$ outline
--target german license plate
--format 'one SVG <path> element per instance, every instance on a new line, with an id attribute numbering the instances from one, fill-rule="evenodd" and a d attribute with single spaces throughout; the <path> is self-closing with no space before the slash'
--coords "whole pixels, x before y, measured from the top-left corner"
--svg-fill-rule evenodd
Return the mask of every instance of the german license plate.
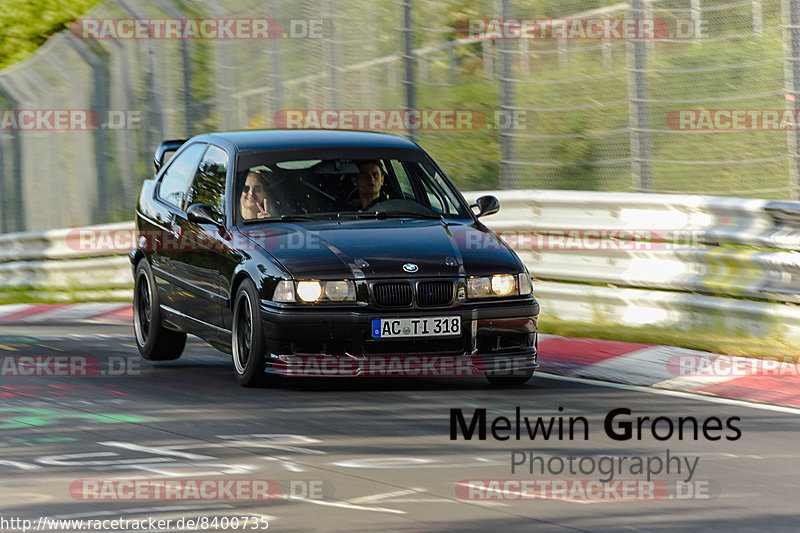
<path id="1" fill-rule="evenodd" d="M 441 316 L 439 317 L 404 318 L 372 319 L 372 338 L 380 338 L 428 337 L 435 336 L 461 336 L 461 321 L 459 316 Z"/>

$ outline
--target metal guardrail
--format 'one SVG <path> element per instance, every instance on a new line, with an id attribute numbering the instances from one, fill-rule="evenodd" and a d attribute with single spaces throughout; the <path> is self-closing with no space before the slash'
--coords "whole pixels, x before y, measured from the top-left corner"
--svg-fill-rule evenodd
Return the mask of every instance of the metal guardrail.
<path id="1" fill-rule="evenodd" d="M 468 192 L 464 195 L 470 202 L 487 193 L 499 197 L 501 212 L 482 220 L 519 253 L 534 278 L 534 289 L 544 314 L 571 321 L 641 326 L 650 325 L 679 329 L 724 332 L 744 332 L 763 337 L 777 337 L 800 343 L 800 308 L 792 303 L 800 300 L 800 203 L 703 196 L 537 190 Z"/>
<path id="2" fill-rule="evenodd" d="M 800 340 L 800 297 L 800 203 L 715 197 L 541 190 L 467 192 L 470 203 L 483 194 L 492 194 L 500 198 L 501 212 L 482 220 L 514 247 L 531 271 L 544 314 L 568 320 L 671 327 L 740 331 Z M 123 255 L 135 237 L 133 222 L 86 228 L 0 235 L 0 296 L 4 289 L 20 288 L 73 291 L 83 295 L 102 289 L 129 291 L 132 284 L 129 264 Z M 88 233 L 95 238 L 83 240 Z"/>

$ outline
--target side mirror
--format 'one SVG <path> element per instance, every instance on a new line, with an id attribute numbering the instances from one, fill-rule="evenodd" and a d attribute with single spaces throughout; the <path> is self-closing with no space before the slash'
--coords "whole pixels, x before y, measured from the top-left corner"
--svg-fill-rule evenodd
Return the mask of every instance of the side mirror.
<path id="1" fill-rule="evenodd" d="M 187 210 L 187 217 L 190 222 L 201 224 L 211 224 L 221 229 L 223 227 L 218 220 L 218 215 L 211 206 L 207 204 L 198 203 L 196 204 L 192 204 Z"/>
<path id="2" fill-rule="evenodd" d="M 478 207 L 479 211 L 476 216 L 479 217 L 495 214 L 499 211 L 500 205 L 499 201 L 495 196 L 487 195 L 478 198 L 475 204 L 473 204 L 469 207 Z"/>

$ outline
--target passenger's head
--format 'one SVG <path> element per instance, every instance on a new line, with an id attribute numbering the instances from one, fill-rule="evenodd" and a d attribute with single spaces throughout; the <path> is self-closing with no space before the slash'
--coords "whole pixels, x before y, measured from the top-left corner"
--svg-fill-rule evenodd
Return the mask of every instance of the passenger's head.
<path id="1" fill-rule="evenodd" d="M 257 218 L 259 212 L 265 210 L 265 202 L 267 198 L 267 180 L 266 176 L 263 172 L 256 170 L 248 172 L 240 197 L 240 206 L 243 218 L 248 219 Z"/>

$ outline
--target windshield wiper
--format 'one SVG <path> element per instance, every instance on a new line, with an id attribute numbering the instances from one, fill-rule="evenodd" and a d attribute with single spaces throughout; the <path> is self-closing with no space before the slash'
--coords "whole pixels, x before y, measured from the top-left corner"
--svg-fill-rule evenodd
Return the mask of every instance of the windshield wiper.
<path id="1" fill-rule="evenodd" d="M 426 219 L 439 220 L 443 218 L 441 214 L 435 213 L 425 213 L 402 211 L 387 211 L 383 212 L 379 212 L 373 213 L 379 218 L 413 218 Z"/>
<path id="2" fill-rule="evenodd" d="M 371 218 L 375 218 L 378 213 L 374 212 L 340 212 L 336 214 L 336 219 L 350 219 Z"/>
<path id="3" fill-rule="evenodd" d="M 284 215 L 263 218 L 249 219 L 244 222 L 248 223 L 269 222 L 285 222 L 308 221 L 313 221 L 330 219 L 332 215 L 328 214 L 323 215 L 299 214 L 288 214 Z"/>
<path id="4" fill-rule="evenodd" d="M 366 211 L 362 212 L 343 212 L 337 213 L 336 218 L 341 219 L 355 219 L 372 218 L 376 219 L 397 218 L 408 218 L 429 219 L 438 220 L 442 219 L 442 215 L 434 213 L 428 214 L 405 211 Z"/>

